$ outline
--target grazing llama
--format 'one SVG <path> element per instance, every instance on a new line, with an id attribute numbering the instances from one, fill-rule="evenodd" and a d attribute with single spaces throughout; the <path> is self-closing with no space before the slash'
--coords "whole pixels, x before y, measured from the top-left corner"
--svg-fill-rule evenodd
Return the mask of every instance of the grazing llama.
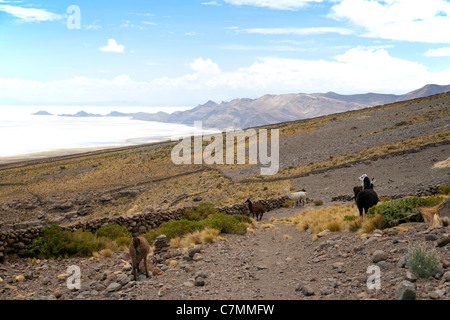
<path id="1" fill-rule="evenodd" d="M 293 203 L 293 207 L 294 209 L 297 201 L 297 203 L 301 202 L 303 206 L 305 206 L 307 197 L 307 193 L 305 189 L 301 190 L 303 191 L 291 193 L 289 187 L 288 189 L 287 187 L 283 190 L 287 192 L 287 197 L 288 195 L 289 199 L 293 200 L 294 204 Z"/>

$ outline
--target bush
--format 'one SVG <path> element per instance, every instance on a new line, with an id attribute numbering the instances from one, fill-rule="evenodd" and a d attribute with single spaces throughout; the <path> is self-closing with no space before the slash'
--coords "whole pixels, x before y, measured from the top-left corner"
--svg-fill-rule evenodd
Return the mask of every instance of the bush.
<path id="1" fill-rule="evenodd" d="M 438 192 L 439 194 L 448 195 L 450 194 L 450 185 L 446 185 L 438 187 Z"/>
<path id="2" fill-rule="evenodd" d="M 104 237 L 112 240 L 116 240 L 117 238 L 126 237 L 130 239 L 131 239 L 131 235 L 129 231 L 128 231 L 126 227 L 117 225 L 115 224 L 110 224 L 102 226 L 97 230 L 96 235 L 99 237 Z"/>
<path id="3" fill-rule="evenodd" d="M 385 222 L 385 227 L 390 228 L 396 226 L 400 223 L 411 222 L 422 222 L 424 221 L 422 216 L 417 209 L 419 207 L 430 207 L 438 204 L 444 199 L 438 196 L 432 196 L 430 197 L 407 197 L 394 200 L 371 207 L 368 212 L 368 217 L 373 216 L 377 213 L 383 215 Z"/>
<path id="4" fill-rule="evenodd" d="M 92 233 L 79 230 L 72 232 L 63 230 L 60 226 L 54 225 L 42 228 L 39 237 L 35 238 L 27 249 L 27 255 L 46 259 L 51 258 L 78 256 L 91 256 L 93 252 L 109 247 L 114 247 L 114 245 L 105 240 L 99 239 Z"/>
<path id="5" fill-rule="evenodd" d="M 200 221 L 201 220 L 205 219 L 209 216 L 213 214 L 218 213 L 217 212 L 213 204 L 208 202 L 200 202 L 196 208 L 192 210 L 193 209 L 186 209 L 184 212 L 184 218 L 188 220 Z"/>
<path id="6" fill-rule="evenodd" d="M 187 234 L 202 229 L 198 221 L 193 221 L 185 219 L 181 220 L 173 220 L 162 223 L 158 228 L 156 232 L 157 236 L 164 234 L 167 238 L 169 240 L 176 237 L 180 237 Z"/>
<path id="7" fill-rule="evenodd" d="M 60 253 L 63 249 L 65 245 L 65 236 L 63 230 L 60 226 L 56 225 L 50 225 L 52 226 L 47 226 L 41 229 L 38 238 L 33 239 L 32 243 L 28 246 L 27 253 L 28 256 L 43 258 L 47 258 L 58 257 Z"/>
<path id="8" fill-rule="evenodd" d="M 203 229 L 207 227 L 219 230 L 220 233 L 229 233 L 246 234 L 246 226 L 242 223 L 243 217 L 239 215 L 228 215 L 224 213 L 217 213 L 206 219 L 199 221 Z"/>
<path id="9" fill-rule="evenodd" d="M 429 277 L 433 274 L 439 263 L 439 259 L 438 252 L 433 248 L 428 248 L 424 242 L 416 246 L 408 246 L 408 253 L 406 257 L 406 266 L 417 276 L 423 278 Z"/>

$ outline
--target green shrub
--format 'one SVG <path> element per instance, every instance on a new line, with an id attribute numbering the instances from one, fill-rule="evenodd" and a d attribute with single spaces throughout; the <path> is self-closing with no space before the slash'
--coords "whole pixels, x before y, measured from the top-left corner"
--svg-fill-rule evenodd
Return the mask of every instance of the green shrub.
<path id="1" fill-rule="evenodd" d="M 121 246 L 126 246 L 128 247 L 131 241 L 131 238 L 129 237 L 119 237 L 115 239 L 116 244 L 120 247 Z"/>
<path id="2" fill-rule="evenodd" d="M 208 227 L 213 228 L 218 230 L 222 233 L 228 233 L 245 234 L 247 228 L 242 222 L 245 218 L 239 215 L 228 215 L 224 213 L 216 213 L 208 218 L 201 221 L 200 222 L 202 229 Z"/>
<path id="3" fill-rule="evenodd" d="M 217 213 L 217 212 L 213 204 L 208 202 L 200 202 L 196 208 L 194 209 L 186 209 L 184 212 L 184 218 L 188 220 L 190 220 L 199 221 L 204 219 L 213 214 Z"/>
<path id="4" fill-rule="evenodd" d="M 377 213 L 383 215 L 385 222 L 385 227 L 390 228 L 396 226 L 400 223 L 413 222 L 423 222 L 423 218 L 417 209 L 419 207 L 430 207 L 439 204 L 443 199 L 443 197 L 437 196 L 433 196 L 429 197 L 407 197 L 390 201 L 371 207 L 368 212 L 368 216 L 373 216 Z"/>
<path id="5" fill-rule="evenodd" d="M 424 278 L 431 276 L 437 267 L 439 263 L 439 258 L 438 253 L 435 248 L 428 248 L 425 243 L 421 243 L 416 246 L 408 246 L 408 253 L 406 257 L 406 265 L 415 275 L 419 277 Z"/>
<path id="6" fill-rule="evenodd" d="M 34 257 L 47 258 L 58 257 L 60 253 L 64 248 L 66 242 L 65 237 L 63 230 L 60 226 L 56 225 L 50 225 L 52 226 L 47 226 L 41 229 L 38 237 L 33 240 L 27 249 L 27 255 Z"/>
<path id="7" fill-rule="evenodd" d="M 118 238 L 122 237 L 126 237 L 131 239 L 131 235 L 129 231 L 128 231 L 126 227 L 117 225 L 115 224 L 110 224 L 102 226 L 97 230 L 96 235 L 99 237 L 104 237 L 112 240 L 116 240 Z"/>
<path id="8" fill-rule="evenodd" d="M 140 235 L 147 239 L 147 240 L 151 245 L 155 240 L 158 235 L 159 237 L 159 235 L 156 230 L 151 229 L 147 232 L 145 233 Z"/>
<path id="9" fill-rule="evenodd" d="M 193 221 L 185 219 L 180 220 L 172 220 L 162 223 L 158 228 L 156 232 L 157 236 L 164 234 L 167 238 L 169 240 L 176 237 L 180 237 L 184 235 L 201 229 L 200 223 L 197 221 Z"/>
<path id="10" fill-rule="evenodd" d="M 51 258 L 78 256 L 90 256 L 94 251 L 98 251 L 112 245 L 108 244 L 108 240 L 103 240 L 97 237 L 92 233 L 79 230 L 72 232 L 63 230 L 60 226 L 53 225 L 42 228 L 39 235 L 39 236 L 33 240 L 27 250 L 27 255 L 46 259 Z"/>
<path id="11" fill-rule="evenodd" d="M 439 187 L 438 188 L 438 193 L 440 194 L 449 195 L 450 193 L 450 185 L 444 185 Z"/>

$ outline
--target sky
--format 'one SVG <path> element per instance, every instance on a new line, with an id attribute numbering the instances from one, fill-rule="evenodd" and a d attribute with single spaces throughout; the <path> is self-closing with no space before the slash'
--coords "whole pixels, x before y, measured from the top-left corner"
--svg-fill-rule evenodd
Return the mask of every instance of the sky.
<path id="1" fill-rule="evenodd" d="M 156 106 L 194 106 L 212 100 L 219 103 L 237 98 L 257 98 L 265 94 L 333 92 L 348 94 L 372 92 L 402 94 L 429 84 L 450 84 L 450 0 L 177 0 L 131 0 L 127 1 L 107 0 L 60 0 L 12 1 L 0 0 L 0 105 L 63 104 L 82 104 L 115 103 Z"/>

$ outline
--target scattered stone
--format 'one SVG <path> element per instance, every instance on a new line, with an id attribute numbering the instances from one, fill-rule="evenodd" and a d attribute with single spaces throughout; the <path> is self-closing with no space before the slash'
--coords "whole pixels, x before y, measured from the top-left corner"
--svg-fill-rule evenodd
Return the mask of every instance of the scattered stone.
<path id="1" fill-rule="evenodd" d="M 117 276 L 117 280 L 116 281 L 123 286 L 124 285 L 126 285 L 129 281 L 129 279 L 127 275 L 123 273 L 121 273 Z"/>
<path id="2" fill-rule="evenodd" d="M 194 257 L 194 255 L 201 252 L 201 245 L 195 245 L 194 247 L 189 249 L 188 252 L 188 256 L 192 258 Z"/>
<path id="3" fill-rule="evenodd" d="M 197 286 L 203 286 L 205 285 L 205 281 L 203 277 L 197 277 L 194 282 L 194 285 Z"/>
<path id="4" fill-rule="evenodd" d="M 302 293 L 306 296 L 311 296 L 315 294 L 314 290 L 308 285 L 304 285 L 302 288 Z"/>
<path id="5" fill-rule="evenodd" d="M 439 247 L 443 247 L 447 245 L 449 242 L 450 244 L 450 237 L 449 235 L 445 235 L 447 236 L 444 236 L 437 240 L 436 246 Z"/>
<path id="6" fill-rule="evenodd" d="M 318 239 L 319 238 L 322 237 L 331 233 L 332 232 L 328 229 L 326 229 L 317 234 Z"/>
<path id="7" fill-rule="evenodd" d="M 162 287 L 158 290 L 158 296 L 161 297 L 165 295 L 166 295 L 167 291 L 167 287 L 164 286 Z"/>
<path id="8" fill-rule="evenodd" d="M 122 286 L 120 283 L 115 282 L 111 283 L 106 289 L 106 292 L 114 292 L 119 290 L 123 287 Z"/>
<path id="9" fill-rule="evenodd" d="M 342 273 L 343 271 L 344 262 L 337 262 L 332 264 L 332 268 L 337 270 L 338 273 Z"/>
<path id="10" fill-rule="evenodd" d="M 416 298 L 416 292 L 414 284 L 409 281 L 405 280 L 403 280 L 397 287 L 396 291 L 395 292 L 395 296 L 396 300 L 415 300 Z"/>
<path id="11" fill-rule="evenodd" d="M 375 264 L 377 262 L 386 260 L 388 257 L 387 253 L 385 251 L 381 250 L 376 250 L 373 254 L 372 256 L 372 260 Z"/>
<path id="12" fill-rule="evenodd" d="M 407 281 L 414 282 L 418 279 L 417 278 L 413 273 L 408 270 L 406 272 L 405 278 Z"/>
<path id="13" fill-rule="evenodd" d="M 334 288 L 330 286 L 326 286 L 326 287 L 320 289 L 321 296 L 322 295 L 329 295 L 333 293 L 334 292 Z"/>

